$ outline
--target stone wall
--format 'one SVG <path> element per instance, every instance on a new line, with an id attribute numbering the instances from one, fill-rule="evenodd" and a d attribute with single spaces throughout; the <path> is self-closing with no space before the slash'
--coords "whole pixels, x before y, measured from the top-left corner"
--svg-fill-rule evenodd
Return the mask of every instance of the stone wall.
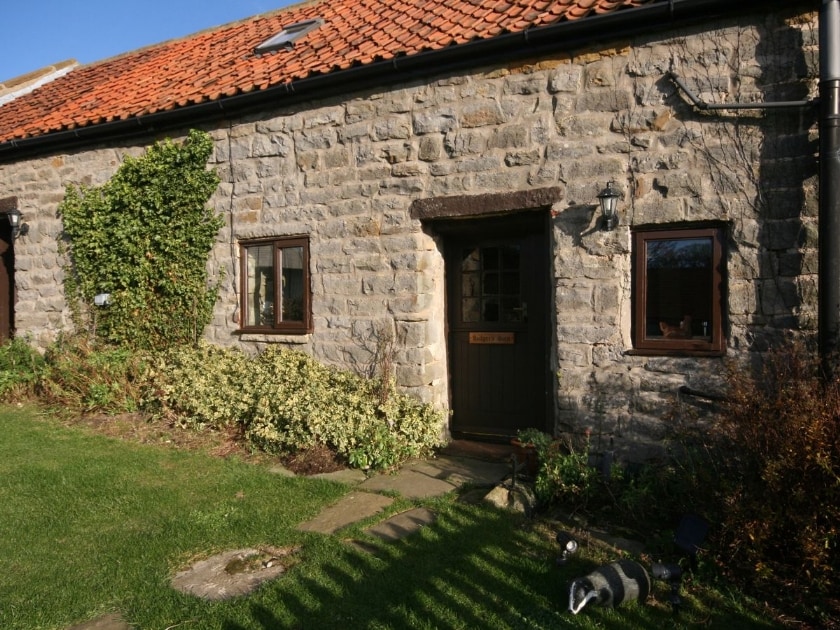
<path id="1" fill-rule="evenodd" d="M 662 420 L 681 385 L 714 391 L 722 366 L 722 359 L 632 356 L 630 226 L 714 219 L 731 223 L 728 263 L 728 357 L 741 358 L 758 342 L 783 330 L 816 330 L 816 110 L 694 112 L 665 75 L 673 70 L 703 99 L 711 102 L 795 100 L 814 96 L 817 72 L 816 15 L 765 15 L 717 24 L 712 32 L 699 27 L 662 37 L 615 42 L 610 47 L 438 77 L 232 121 L 209 129 L 217 143 L 213 161 L 223 181 L 211 203 L 227 219 L 211 261 L 211 271 L 224 274 L 222 295 L 206 337 L 216 343 L 253 349 L 280 342 L 303 348 L 323 361 L 363 369 L 370 361 L 377 337 L 396 335 L 398 383 L 422 399 L 445 407 L 448 401 L 443 262 L 439 241 L 408 213 L 412 200 L 555 187 L 565 189 L 564 200 L 551 206 L 555 334 L 553 344 L 558 431 L 591 428 L 604 444 L 611 438 L 617 448 L 637 450 L 660 440 L 666 427 Z M 143 150 L 134 146 L 93 149 L 0 166 L 1 195 L 17 195 L 31 233 L 16 243 L 18 295 L 17 328 L 42 345 L 70 322 L 62 295 L 56 207 L 68 182 L 103 183 L 114 171 L 125 153 Z M 310 235 L 314 332 L 304 337 L 237 335 L 238 238 L 297 234 Z M 618 230 L 599 231 L 596 193 L 612 178 L 623 192 Z"/>

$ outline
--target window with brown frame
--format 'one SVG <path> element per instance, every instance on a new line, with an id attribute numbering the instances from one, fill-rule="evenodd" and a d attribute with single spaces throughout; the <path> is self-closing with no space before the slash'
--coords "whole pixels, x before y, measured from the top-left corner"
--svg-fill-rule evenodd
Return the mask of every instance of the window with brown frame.
<path id="1" fill-rule="evenodd" d="M 311 332 L 311 323 L 309 263 L 309 243 L 307 237 L 282 237 L 278 238 L 253 240 L 241 243 L 241 274 L 242 282 L 241 305 L 242 319 L 241 330 L 251 332 L 302 334 Z"/>
<path id="2" fill-rule="evenodd" d="M 639 229 L 633 233 L 634 263 L 634 329 L 633 338 L 635 352 L 647 354 L 692 354 L 721 355 L 725 349 L 723 312 L 725 285 L 724 226 L 712 226 L 672 229 Z"/>

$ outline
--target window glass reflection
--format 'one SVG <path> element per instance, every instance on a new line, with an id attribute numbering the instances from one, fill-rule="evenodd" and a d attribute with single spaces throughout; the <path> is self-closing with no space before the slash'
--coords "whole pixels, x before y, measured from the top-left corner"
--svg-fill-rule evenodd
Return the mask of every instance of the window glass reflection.
<path id="1" fill-rule="evenodd" d="M 713 272 L 713 242 L 711 238 L 683 238 L 675 239 L 647 240 L 646 245 L 646 314 L 645 333 L 647 338 L 687 339 L 697 337 L 708 337 L 712 310 Z"/>

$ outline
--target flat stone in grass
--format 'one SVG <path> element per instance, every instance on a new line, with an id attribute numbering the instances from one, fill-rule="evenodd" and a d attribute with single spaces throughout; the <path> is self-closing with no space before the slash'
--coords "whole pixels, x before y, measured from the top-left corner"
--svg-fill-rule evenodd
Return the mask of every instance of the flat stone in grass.
<path id="1" fill-rule="evenodd" d="M 396 515 L 368 529 L 367 532 L 385 541 L 392 541 L 401 539 L 418 531 L 423 527 L 433 522 L 435 518 L 435 514 L 432 511 L 425 508 L 415 508 Z"/>
<path id="2" fill-rule="evenodd" d="M 346 468 L 341 470 L 330 472 L 316 474 L 312 476 L 314 478 L 325 479 L 347 485 L 357 485 L 363 482 L 367 477 L 364 471 L 354 469 Z"/>
<path id="3" fill-rule="evenodd" d="M 67 630 L 133 630 L 133 627 L 125 622 L 118 614 L 107 614 L 88 621 L 71 627 Z"/>
<path id="4" fill-rule="evenodd" d="M 266 548 L 262 549 L 244 549 L 225 552 L 195 563 L 189 568 L 176 574 L 171 581 L 172 587 L 181 592 L 193 595 L 203 599 L 217 601 L 247 594 L 251 592 L 264 582 L 279 577 L 291 563 L 297 548 Z"/>
<path id="5" fill-rule="evenodd" d="M 298 530 L 326 534 L 332 534 L 346 526 L 376 514 L 391 504 L 393 499 L 380 495 L 367 492 L 353 492 L 343 497 L 335 504 L 325 509 L 313 519 L 298 526 Z"/>
<path id="6" fill-rule="evenodd" d="M 397 474 L 382 474 L 371 477 L 358 486 L 364 490 L 375 492 L 391 491 L 399 493 L 403 497 L 415 499 L 440 496 L 457 489 L 453 484 L 425 473 L 412 470 L 403 469 Z"/>

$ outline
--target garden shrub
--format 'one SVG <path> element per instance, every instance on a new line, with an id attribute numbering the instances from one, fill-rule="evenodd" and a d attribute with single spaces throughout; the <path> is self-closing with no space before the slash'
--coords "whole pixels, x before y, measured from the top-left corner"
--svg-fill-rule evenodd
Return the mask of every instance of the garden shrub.
<path id="1" fill-rule="evenodd" d="M 540 456 L 539 470 L 535 482 L 535 492 L 538 499 L 543 502 L 557 502 L 578 509 L 586 507 L 592 497 L 597 494 L 600 477 L 598 470 L 589 463 L 589 445 L 588 440 L 581 446 L 576 448 L 571 442 L 553 441 Z"/>
<path id="2" fill-rule="evenodd" d="M 112 414 L 137 411 L 140 405 L 147 367 L 145 356 L 139 352 L 124 348 L 92 344 L 83 336 L 62 337 L 48 348 L 44 356 L 45 366 L 38 385 L 39 396 L 46 403 L 61 408 L 64 413 L 105 413 Z"/>
<path id="3" fill-rule="evenodd" d="M 393 383 L 384 384 L 389 395 L 383 396 L 383 385 L 377 378 L 366 378 L 321 364 L 305 353 L 272 346 L 257 357 L 250 358 L 237 350 L 216 348 L 203 343 L 194 348 L 178 347 L 160 357 L 152 371 L 149 398 L 158 401 L 158 412 L 177 419 L 184 426 L 218 428 L 238 424 L 254 445 L 269 452 L 292 453 L 325 444 L 354 467 L 365 469 L 388 469 L 410 457 L 424 455 L 440 443 L 443 418 L 441 413 L 398 392 Z"/>
<path id="4" fill-rule="evenodd" d="M 14 338 L 0 346 L 0 400 L 5 402 L 20 401 L 34 396 L 36 386 L 44 369 L 45 362 L 42 356 L 22 338 Z"/>
<path id="5" fill-rule="evenodd" d="M 166 417 L 183 428 L 204 429 L 219 429 L 239 424 L 246 425 L 251 421 L 252 412 L 250 367 L 248 357 L 238 350 L 222 348 L 202 341 L 194 346 L 175 346 L 164 352 L 156 355 L 150 364 L 145 391 L 143 395 L 144 409 L 157 415 Z"/>
<path id="6" fill-rule="evenodd" d="M 791 342 L 766 354 L 760 369 L 754 372 L 734 365 L 729 372 L 729 400 L 713 434 L 716 457 L 721 470 L 717 551 L 722 567 L 753 587 L 783 599 L 800 598 L 807 594 L 818 607 L 829 593 L 837 593 L 840 560 L 840 380 L 822 378 L 818 355 L 801 342 Z"/>
<path id="7" fill-rule="evenodd" d="M 559 503 L 576 510 L 585 508 L 589 498 L 597 493 L 597 486 L 599 479 L 596 469 L 589 465 L 589 442 L 588 438 L 581 444 L 577 444 L 571 439 L 554 439 L 547 433 L 534 429 L 524 429 L 517 432 L 517 438 L 524 446 L 536 449 L 537 471 L 534 481 L 534 489 L 537 499 L 544 505 Z"/>

